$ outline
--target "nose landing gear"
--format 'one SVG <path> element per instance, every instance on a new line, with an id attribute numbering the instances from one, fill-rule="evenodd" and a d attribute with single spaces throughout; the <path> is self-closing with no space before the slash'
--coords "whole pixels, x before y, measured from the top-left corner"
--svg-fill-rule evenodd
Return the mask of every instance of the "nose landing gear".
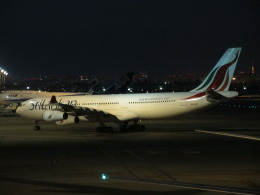
<path id="1" fill-rule="evenodd" d="M 34 130 L 36 131 L 40 130 L 40 128 L 39 121 L 35 121 L 34 124 Z"/>

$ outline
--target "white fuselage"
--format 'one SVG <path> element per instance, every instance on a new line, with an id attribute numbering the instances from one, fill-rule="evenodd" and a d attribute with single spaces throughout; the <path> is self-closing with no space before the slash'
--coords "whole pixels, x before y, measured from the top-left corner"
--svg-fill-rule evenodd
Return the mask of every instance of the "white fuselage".
<path id="1" fill-rule="evenodd" d="M 139 119 L 157 119 L 170 117 L 194 111 L 202 109 L 215 104 L 220 103 L 219 101 L 214 103 L 208 102 L 206 95 L 202 95 L 198 96 L 198 92 L 173 92 L 171 93 L 157 93 L 135 94 L 100 95 L 69 96 L 57 96 L 56 98 L 59 103 L 71 105 L 75 107 L 87 108 L 87 109 L 100 111 L 114 115 L 121 121 L 129 120 L 135 117 Z M 51 98 L 36 98 L 38 99 L 33 99 L 23 102 L 21 106 L 17 110 L 18 114 L 25 117 L 35 120 L 42 120 L 43 113 L 48 110 L 53 110 L 60 109 L 55 105 L 49 104 Z M 237 92 L 232 92 L 228 91 L 220 93 L 223 95 L 230 98 L 237 96 Z"/>

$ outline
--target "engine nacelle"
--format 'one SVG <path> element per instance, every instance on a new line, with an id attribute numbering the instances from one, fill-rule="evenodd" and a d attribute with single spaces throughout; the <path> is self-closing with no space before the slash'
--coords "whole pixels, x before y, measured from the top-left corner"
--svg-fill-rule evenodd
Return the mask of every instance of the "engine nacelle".
<path id="1" fill-rule="evenodd" d="M 64 112 L 56 111 L 45 111 L 43 114 L 43 120 L 46 121 L 57 121 L 64 120 L 68 118 L 68 114 Z"/>
<path id="2" fill-rule="evenodd" d="M 66 120 L 64 120 L 56 121 L 56 124 L 59 125 L 66 125 L 75 124 L 79 123 L 79 117 L 75 116 L 70 116 L 70 114 Z"/>

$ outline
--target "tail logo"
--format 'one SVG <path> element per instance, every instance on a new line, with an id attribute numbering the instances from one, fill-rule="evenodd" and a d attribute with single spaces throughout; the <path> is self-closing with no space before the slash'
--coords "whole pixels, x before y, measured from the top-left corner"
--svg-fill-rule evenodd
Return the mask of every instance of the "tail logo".
<path id="1" fill-rule="evenodd" d="M 238 59 L 238 51 L 236 54 L 236 57 L 230 62 L 222 66 L 215 68 L 210 74 L 206 82 L 199 88 L 195 90 L 197 91 L 205 87 L 211 82 L 211 83 L 207 89 L 205 90 L 214 90 L 220 87 L 222 83 L 223 83 L 222 87 L 218 90 L 220 91 L 223 91 L 228 86 L 229 78 L 229 73 L 228 68 L 234 64 Z"/>

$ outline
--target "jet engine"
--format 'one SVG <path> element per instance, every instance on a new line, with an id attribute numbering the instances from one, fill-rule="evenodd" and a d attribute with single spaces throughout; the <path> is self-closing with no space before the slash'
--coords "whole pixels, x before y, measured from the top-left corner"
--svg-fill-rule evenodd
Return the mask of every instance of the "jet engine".
<path id="1" fill-rule="evenodd" d="M 46 121 L 58 121 L 63 120 L 68 118 L 68 114 L 64 112 L 56 111 L 45 111 L 43 114 L 43 120 Z"/>
<path id="2" fill-rule="evenodd" d="M 79 123 L 79 117 L 75 116 L 73 116 L 69 115 L 67 119 L 63 120 L 56 121 L 56 124 L 59 125 L 66 125 L 75 124 Z"/>

